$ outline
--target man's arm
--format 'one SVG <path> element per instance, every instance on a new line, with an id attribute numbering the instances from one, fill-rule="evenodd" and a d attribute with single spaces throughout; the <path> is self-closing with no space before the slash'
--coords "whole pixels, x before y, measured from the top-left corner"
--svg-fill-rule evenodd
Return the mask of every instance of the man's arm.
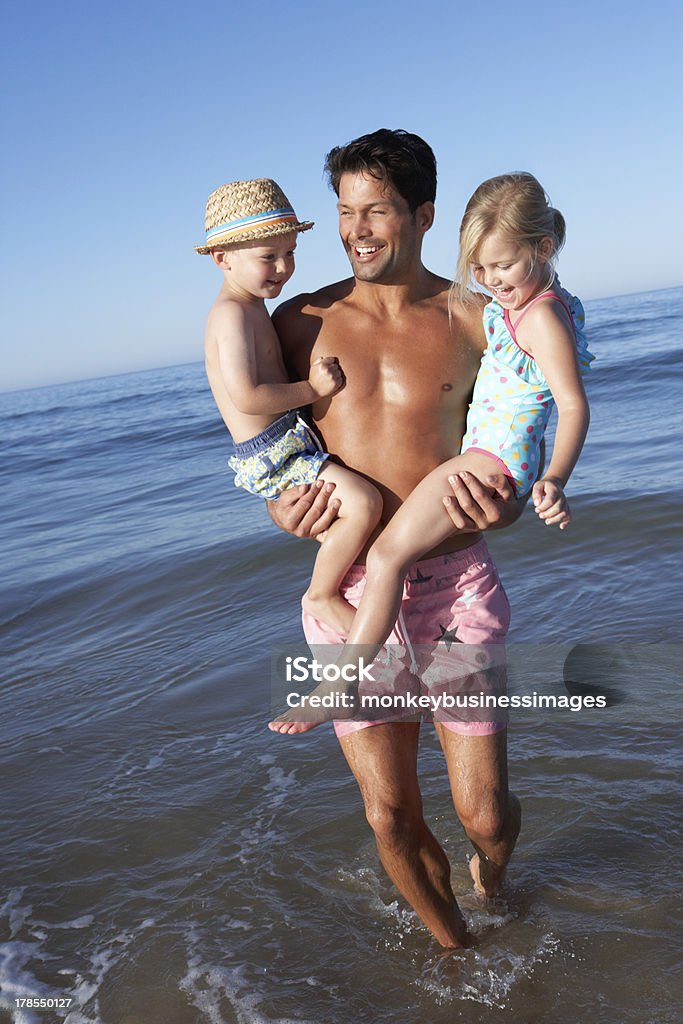
<path id="1" fill-rule="evenodd" d="M 315 337 L 312 330 L 312 318 L 305 315 L 304 310 L 311 298 L 309 294 L 303 293 L 286 300 L 277 307 L 272 314 L 271 321 L 278 337 L 285 366 L 290 380 L 300 379 L 303 369 L 309 366 Z"/>

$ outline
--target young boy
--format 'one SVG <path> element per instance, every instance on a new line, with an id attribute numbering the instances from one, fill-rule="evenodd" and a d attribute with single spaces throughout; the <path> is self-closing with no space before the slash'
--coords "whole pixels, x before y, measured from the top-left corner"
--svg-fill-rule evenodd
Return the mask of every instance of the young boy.
<path id="1" fill-rule="evenodd" d="M 378 490 L 366 480 L 330 461 L 310 427 L 299 417 L 297 409 L 337 393 L 345 381 L 336 357 L 326 356 L 311 364 L 308 380 L 289 382 L 276 332 L 263 302 L 277 297 L 293 273 L 297 233 L 312 228 L 312 222 L 299 222 L 285 194 L 271 178 L 225 184 L 210 195 L 206 207 L 206 244 L 194 248 L 198 254 L 210 254 L 223 276 L 223 284 L 208 316 L 205 339 L 205 367 L 215 401 L 234 442 L 235 454 L 228 462 L 236 474 L 235 485 L 267 499 L 277 499 L 284 489 L 300 484 L 311 484 L 319 477 L 335 484 L 335 497 L 341 501 L 338 517 L 329 529 L 316 558 L 309 589 L 302 600 L 305 608 L 313 617 L 347 634 L 355 611 L 339 594 L 340 582 L 379 521 L 382 503 Z"/>

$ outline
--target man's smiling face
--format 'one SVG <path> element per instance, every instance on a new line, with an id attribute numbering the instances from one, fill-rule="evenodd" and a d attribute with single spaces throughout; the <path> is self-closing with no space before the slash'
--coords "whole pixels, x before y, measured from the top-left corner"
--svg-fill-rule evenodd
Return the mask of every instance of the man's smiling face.
<path id="1" fill-rule="evenodd" d="M 354 275 L 358 280 L 385 284 L 402 283 L 419 258 L 421 238 L 425 231 L 419 229 L 417 212 L 412 214 L 407 202 L 392 186 L 365 173 L 349 173 L 342 174 L 339 184 L 339 199 L 338 203 L 340 236 L 352 266 Z"/>

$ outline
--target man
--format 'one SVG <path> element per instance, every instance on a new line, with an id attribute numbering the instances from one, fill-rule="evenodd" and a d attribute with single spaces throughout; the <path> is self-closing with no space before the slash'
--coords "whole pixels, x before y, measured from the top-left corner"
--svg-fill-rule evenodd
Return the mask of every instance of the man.
<path id="1" fill-rule="evenodd" d="M 354 277 L 292 300 L 276 310 L 274 321 L 291 374 L 298 380 L 307 374 L 310 361 L 326 355 L 338 358 L 347 382 L 340 392 L 313 405 L 313 418 L 329 452 L 345 465 L 370 479 L 383 494 L 385 523 L 424 476 L 460 450 L 469 400 L 484 346 L 480 303 L 448 305 L 449 282 L 425 269 L 421 259 L 422 241 L 433 222 L 437 167 L 430 147 L 416 135 L 383 129 L 330 151 L 326 167 L 338 199 L 340 233 Z M 416 767 L 420 722 L 339 722 L 335 726 L 345 756 L 358 782 L 383 866 L 437 940 L 447 949 L 467 945 L 467 930 L 450 885 L 450 868 L 446 855 L 424 821 Z M 476 565 L 485 578 L 481 591 L 487 597 L 467 609 L 468 622 L 480 643 L 501 641 L 508 626 L 509 606 L 478 529 L 511 524 L 522 511 L 503 475 L 482 483 L 471 477 L 454 480 L 446 508 L 459 532 L 419 563 L 404 615 L 404 638 L 418 644 L 432 640 L 434 608 L 440 628 L 454 635 L 465 613 L 461 582 L 465 566 Z M 495 895 L 520 830 L 520 804 L 508 790 L 505 728 L 499 723 L 448 725 L 435 723 L 448 768 L 455 809 L 476 852 L 470 864 L 475 887 L 481 894 Z M 269 506 L 274 522 L 299 536 L 320 536 L 338 510 L 329 484 L 311 488 L 294 488 Z M 328 627 L 304 615 L 304 629 L 309 643 L 342 642 Z M 341 593 L 357 605 L 364 569 L 355 565 Z M 422 597 L 437 570 L 442 571 L 438 592 Z M 431 619 L 426 627 L 420 604 L 429 603 Z M 443 565 L 451 566 L 452 579 L 443 579 Z"/>

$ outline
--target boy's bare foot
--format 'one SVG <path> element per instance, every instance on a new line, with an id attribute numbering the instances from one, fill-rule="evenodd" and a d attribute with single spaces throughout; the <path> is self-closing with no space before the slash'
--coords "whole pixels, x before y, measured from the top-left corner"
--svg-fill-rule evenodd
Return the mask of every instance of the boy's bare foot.
<path id="1" fill-rule="evenodd" d="M 319 720 L 308 722 L 301 721 L 302 715 L 300 711 L 293 709 L 268 724 L 268 727 L 271 731 L 289 735 L 302 734 L 310 730 L 323 723 Z M 297 720 L 293 721 L 288 718 L 292 715 L 296 715 Z"/>
<path id="2" fill-rule="evenodd" d="M 323 682 L 310 694 L 302 697 L 302 704 L 287 711 L 268 724 L 268 728 L 272 731 L 290 735 L 304 733 L 327 721 L 352 717 L 356 709 L 356 701 L 355 690 L 348 688 L 348 684 Z"/>
<path id="3" fill-rule="evenodd" d="M 349 634 L 355 614 L 356 609 L 338 594 L 317 594 L 313 596 L 309 587 L 302 599 L 303 609 L 316 619 L 332 627 L 345 638 Z"/>

